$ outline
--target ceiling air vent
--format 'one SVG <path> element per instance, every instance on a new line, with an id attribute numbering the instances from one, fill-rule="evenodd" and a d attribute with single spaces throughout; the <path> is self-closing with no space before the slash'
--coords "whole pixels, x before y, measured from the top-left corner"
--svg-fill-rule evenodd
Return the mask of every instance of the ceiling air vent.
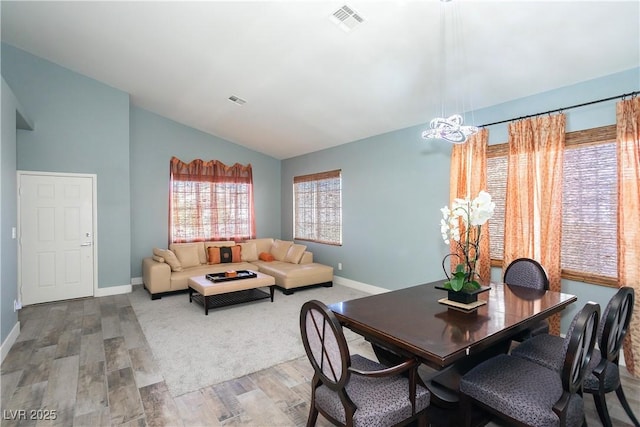
<path id="1" fill-rule="evenodd" d="M 238 105 L 244 105 L 247 101 L 243 99 L 236 96 L 231 96 L 227 99 L 234 103 Z"/>
<path id="2" fill-rule="evenodd" d="M 364 22 L 364 18 L 360 15 L 353 9 L 346 5 L 344 5 L 330 16 L 330 19 L 343 30 L 346 32 L 350 32 L 358 25 Z"/>

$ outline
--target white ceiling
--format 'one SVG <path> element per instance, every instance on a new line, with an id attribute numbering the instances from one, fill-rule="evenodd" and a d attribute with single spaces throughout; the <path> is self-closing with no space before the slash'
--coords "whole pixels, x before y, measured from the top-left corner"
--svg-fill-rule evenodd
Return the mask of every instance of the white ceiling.
<path id="1" fill-rule="evenodd" d="M 455 110 L 454 101 L 443 101 L 446 97 L 459 100 L 455 86 L 466 92 L 464 109 L 480 108 L 639 66 L 640 62 L 640 1 L 453 1 L 346 1 L 70 2 L 1 1 L 2 41 L 131 94 L 132 104 L 279 159 L 288 158 L 394 130 L 427 122 L 443 108 Z M 366 20 L 347 34 L 328 18 L 346 3 Z M 442 56 L 442 41 L 456 37 L 455 52 L 465 52 L 463 66 L 451 65 L 462 56 L 452 53 Z M 440 31 L 440 13 L 446 6 L 445 19 L 461 25 L 448 24 L 444 33 Z M 227 100 L 232 94 L 248 101 L 241 107 Z"/>

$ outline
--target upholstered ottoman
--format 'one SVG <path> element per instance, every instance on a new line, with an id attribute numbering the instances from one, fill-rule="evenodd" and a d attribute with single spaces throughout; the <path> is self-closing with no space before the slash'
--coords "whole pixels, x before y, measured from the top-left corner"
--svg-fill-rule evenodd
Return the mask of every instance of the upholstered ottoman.
<path id="1" fill-rule="evenodd" d="M 205 310 L 205 315 L 208 315 L 208 309 L 228 305 L 269 298 L 273 303 L 274 293 L 275 279 L 271 276 L 257 272 L 253 272 L 257 277 L 219 282 L 214 282 L 206 278 L 206 276 L 197 276 L 189 278 L 188 282 L 189 296 L 190 303 L 195 300 L 203 305 Z M 262 287 L 269 287 L 269 294 L 258 289 L 256 289 Z"/>

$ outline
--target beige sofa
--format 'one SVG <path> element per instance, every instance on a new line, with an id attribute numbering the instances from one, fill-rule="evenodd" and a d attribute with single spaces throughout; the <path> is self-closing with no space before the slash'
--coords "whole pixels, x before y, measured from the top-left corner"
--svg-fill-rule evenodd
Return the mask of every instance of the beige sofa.
<path id="1" fill-rule="evenodd" d="M 248 240 L 240 243 L 228 241 L 171 244 L 169 249 L 154 248 L 152 256 L 142 260 L 143 285 L 150 294 L 152 299 L 158 299 L 164 294 L 188 289 L 187 281 L 191 277 L 234 270 L 252 270 L 273 276 L 277 287 L 287 295 L 292 293 L 297 288 L 314 285 L 332 286 L 334 268 L 313 262 L 313 253 L 306 251 L 306 246 L 270 238 Z M 219 253 L 227 257 L 229 262 L 217 262 Z"/>

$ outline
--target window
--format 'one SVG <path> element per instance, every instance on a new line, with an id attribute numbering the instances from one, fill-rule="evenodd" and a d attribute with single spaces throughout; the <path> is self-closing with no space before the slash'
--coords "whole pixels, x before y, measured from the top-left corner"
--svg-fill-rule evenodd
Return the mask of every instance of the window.
<path id="1" fill-rule="evenodd" d="M 342 245 L 341 184 L 341 169 L 327 172 L 294 177 L 293 191 L 294 195 L 294 239 L 311 241 L 328 244 L 337 245 Z"/>
<path id="2" fill-rule="evenodd" d="M 563 168 L 563 214 L 561 260 L 563 278 L 605 285 L 616 286 L 617 270 L 617 172 L 616 149 L 616 127 L 613 125 L 566 134 Z M 496 206 L 496 211 L 489 223 L 492 265 L 499 266 L 503 257 L 503 233 L 504 229 L 507 163 L 507 144 L 490 145 L 487 150 L 488 160 L 488 189 Z"/>
<path id="3" fill-rule="evenodd" d="M 189 242 L 215 240 L 239 240 L 255 238 L 255 226 L 253 208 L 253 193 L 251 165 L 245 166 L 237 164 L 229 167 L 217 161 L 204 162 L 196 159 L 188 165 L 173 157 L 171 165 L 170 188 L 170 242 Z"/>

